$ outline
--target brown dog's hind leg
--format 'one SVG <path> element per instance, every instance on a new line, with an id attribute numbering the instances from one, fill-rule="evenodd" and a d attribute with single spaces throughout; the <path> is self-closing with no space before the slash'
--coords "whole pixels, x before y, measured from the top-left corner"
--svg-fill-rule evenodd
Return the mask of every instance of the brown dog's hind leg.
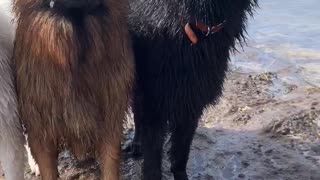
<path id="1" fill-rule="evenodd" d="M 120 137 L 118 141 L 113 141 L 112 143 L 108 142 L 108 143 L 105 142 L 100 144 L 99 147 L 99 151 L 98 158 L 100 162 L 101 176 L 101 180 L 119 180 L 120 178 L 119 167 L 120 169 L 120 156 L 121 150 L 120 143 Z"/>
<path id="2" fill-rule="evenodd" d="M 47 142 L 42 141 L 40 142 L 38 137 L 33 136 L 33 137 L 29 135 L 29 143 L 31 150 L 32 154 L 34 157 L 39 167 L 42 180 L 57 180 L 58 178 L 57 162 L 58 156 L 58 151 L 57 146 L 52 142 L 54 141 L 45 141 Z"/>

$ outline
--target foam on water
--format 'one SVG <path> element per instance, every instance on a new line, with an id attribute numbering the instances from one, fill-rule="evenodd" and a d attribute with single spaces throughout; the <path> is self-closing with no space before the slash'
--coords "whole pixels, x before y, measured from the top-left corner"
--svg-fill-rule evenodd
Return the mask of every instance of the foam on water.
<path id="1" fill-rule="evenodd" d="M 285 72 L 289 73 L 287 79 L 298 79 L 313 85 L 320 86 L 320 0 L 296 0 L 292 1 L 284 0 L 260 0 L 260 7 L 257 11 L 254 18 L 249 21 L 248 32 L 248 44 L 240 54 L 235 54 L 231 59 L 234 68 L 240 69 L 244 72 L 257 73 L 268 71 L 275 72 Z"/>

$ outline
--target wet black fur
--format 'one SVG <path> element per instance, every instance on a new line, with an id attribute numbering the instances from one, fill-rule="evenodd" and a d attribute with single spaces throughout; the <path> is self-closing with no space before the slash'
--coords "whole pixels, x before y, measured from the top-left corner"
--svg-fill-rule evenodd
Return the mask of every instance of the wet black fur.
<path id="1" fill-rule="evenodd" d="M 143 172 L 145 180 L 161 180 L 161 170 L 162 148 L 167 128 L 172 133 L 171 140 L 172 146 L 170 151 L 171 155 L 171 170 L 176 180 L 187 180 L 186 166 L 193 137 L 203 110 L 208 104 L 214 104 L 222 94 L 223 84 L 228 66 L 230 51 L 234 50 L 236 41 L 243 42 L 247 19 L 257 5 L 257 0 L 130 0 L 132 12 L 129 17 L 131 32 L 133 38 L 137 72 L 137 79 L 133 107 L 136 129 L 134 142 L 127 150 L 133 151 L 134 155 L 139 156 L 142 150 L 144 161 L 144 167 Z M 208 25 L 215 25 L 227 20 L 227 22 L 221 31 L 208 37 L 198 33 L 200 40 L 196 45 L 191 46 L 183 30 L 185 24 L 196 19 Z"/>

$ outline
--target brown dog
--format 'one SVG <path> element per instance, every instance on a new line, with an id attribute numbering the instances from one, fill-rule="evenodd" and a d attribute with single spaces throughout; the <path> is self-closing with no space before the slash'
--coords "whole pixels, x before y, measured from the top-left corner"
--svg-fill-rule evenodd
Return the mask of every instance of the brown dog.
<path id="1" fill-rule="evenodd" d="M 127 108 L 134 72 L 134 65 L 130 46 L 126 15 L 127 2 L 123 0 L 14 0 L 14 9 L 17 19 L 17 28 L 14 57 L 19 108 L 20 116 L 26 127 L 32 154 L 39 166 L 42 179 L 47 180 L 57 179 L 58 175 L 57 166 L 58 144 L 62 142 L 66 144 L 68 148 L 78 156 L 92 151 L 96 152 L 97 158 L 100 162 L 100 166 L 103 180 L 119 180 L 119 171 L 120 149 L 123 122 Z"/>

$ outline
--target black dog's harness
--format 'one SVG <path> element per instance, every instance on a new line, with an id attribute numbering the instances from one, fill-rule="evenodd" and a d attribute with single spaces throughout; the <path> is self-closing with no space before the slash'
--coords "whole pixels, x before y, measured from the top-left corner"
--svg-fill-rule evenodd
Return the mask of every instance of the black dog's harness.
<path id="1" fill-rule="evenodd" d="M 194 31 L 196 30 L 201 32 L 206 37 L 220 31 L 222 28 L 223 30 L 224 25 L 226 22 L 226 20 L 219 24 L 214 26 L 209 26 L 200 22 L 197 20 L 193 21 L 195 22 L 189 22 L 185 25 L 184 29 L 187 36 L 191 42 L 192 44 L 196 44 L 198 42 L 198 38 Z"/>

